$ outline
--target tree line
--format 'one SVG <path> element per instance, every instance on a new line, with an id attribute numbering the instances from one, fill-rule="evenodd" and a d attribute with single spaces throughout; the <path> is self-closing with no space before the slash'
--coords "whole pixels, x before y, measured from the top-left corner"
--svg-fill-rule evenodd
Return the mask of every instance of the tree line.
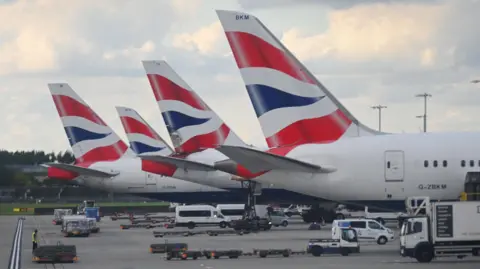
<path id="1" fill-rule="evenodd" d="M 39 175 L 34 173 L 23 173 L 20 166 L 24 165 L 31 166 L 35 166 L 49 162 L 72 163 L 75 159 L 73 155 L 70 151 L 58 152 L 59 153 L 52 152 L 48 153 L 44 151 L 33 150 L 31 151 L 12 151 L 0 150 L 0 187 L 29 186 L 36 186 L 41 185 L 34 177 Z M 66 183 L 59 180 L 47 180 L 42 184 L 64 184 Z M 46 177 L 46 169 L 44 175 Z"/>

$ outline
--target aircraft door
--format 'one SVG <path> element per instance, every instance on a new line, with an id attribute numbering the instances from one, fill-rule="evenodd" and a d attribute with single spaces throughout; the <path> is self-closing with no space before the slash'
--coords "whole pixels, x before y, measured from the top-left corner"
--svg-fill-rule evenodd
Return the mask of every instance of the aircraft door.
<path id="1" fill-rule="evenodd" d="M 157 175 L 156 175 L 149 173 L 145 173 L 145 187 L 148 191 L 149 192 L 156 192 L 157 190 Z"/>
<path id="2" fill-rule="evenodd" d="M 385 151 L 385 181 L 390 182 L 402 182 L 404 178 L 404 153 L 403 151 L 395 150 L 391 150 L 389 151 Z"/>

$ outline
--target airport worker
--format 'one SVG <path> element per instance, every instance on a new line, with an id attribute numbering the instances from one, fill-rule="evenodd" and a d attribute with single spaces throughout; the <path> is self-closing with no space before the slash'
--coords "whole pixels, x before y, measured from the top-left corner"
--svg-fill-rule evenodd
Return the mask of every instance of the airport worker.
<path id="1" fill-rule="evenodd" d="M 35 230 L 32 234 L 32 244 L 33 242 L 32 250 L 32 254 L 33 252 L 37 247 L 38 245 L 37 242 L 38 244 L 37 237 L 38 231 L 36 228 Z"/>

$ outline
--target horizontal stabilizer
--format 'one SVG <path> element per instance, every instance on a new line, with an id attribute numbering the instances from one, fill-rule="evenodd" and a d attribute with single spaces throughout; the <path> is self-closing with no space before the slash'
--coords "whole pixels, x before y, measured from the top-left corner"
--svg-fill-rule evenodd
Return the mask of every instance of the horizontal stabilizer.
<path id="1" fill-rule="evenodd" d="M 165 156 L 155 155 L 138 155 L 138 157 L 144 160 L 154 161 L 155 162 L 173 165 L 179 168 L 194 170 L 205 171 L 212 171 L 216 170 L 212 166 L 205 164 L 193 161 L 177 158 Z"/>
<path id="2" fill-rule="evenodd" d="M 291 158 L 257 150 L 251 148 L 230 146 L 223 145 L 216 149 L 221 152 L 247 169 L 251 172 L 254 173 L 271 170 L 281 170 L 312 173 L 327 173 L 334 172 L 336 169 L 329 167 L 323 167 L 313 164 Z"/>
<path id="3" fill-rule="evenodd" d="M 119 174 L 120 173 L 109 173 L 89 168 L 86 168 L 70 164 L 60 163 L 45 163 L 44 166 L 54 167 L 60 169 L 76 173 L 83 176 L 107 178 L 113 177 Z"/>

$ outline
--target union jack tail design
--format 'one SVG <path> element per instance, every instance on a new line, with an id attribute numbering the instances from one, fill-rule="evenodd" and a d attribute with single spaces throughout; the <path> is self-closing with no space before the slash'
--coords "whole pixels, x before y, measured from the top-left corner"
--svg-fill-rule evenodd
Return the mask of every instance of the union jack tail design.
<path id="1" fill-rule="evenodd" d="M 177 153 L 190 153 L 209 148 L 215 148 L 221 145 L 241 146 L 245 144 L 214 111 L 211 110 L 207 105 L 173 69 L 164 61 L 142 61 L 151 86 L 174 146 Z"/>
<path id="2" fill-rule="evenodd" d="M 116 108 L 132 149 L 137 154 L 146 154 L 166 156 L 172 154 L 173 150 L 169 146 L 147 122 L 140 116 L 138 112 L 131 108 L 117 106 Z"/>
<path id="3" fill-rule="evenodd" d="M 113 130 L 109 127 L 69 85 L 65 83 L 56 83 L 54 84 L 48 84 L 49 89 L 73 151 L 76 160 L 75 164 L 84 164 L 81 166 L 88 166 L 94 163 L 106 161 L 111 162 L 115 161 L 125 156 L 129 156 L 134 157 L 135 155 Z"/>
<path id="4" fill-rule="evenodd" d="M 345 108 L 287 49 L 256 17 L 246 13 L 230 11 L 216 11 L 220 20 L 258 118 L 263 132 L 269 147 L 293 146 L 309 143 L 326 143 L 335 141 L 344 137 L 351 137 L 382 134 L 363 125 L 348 112 Z"/>

